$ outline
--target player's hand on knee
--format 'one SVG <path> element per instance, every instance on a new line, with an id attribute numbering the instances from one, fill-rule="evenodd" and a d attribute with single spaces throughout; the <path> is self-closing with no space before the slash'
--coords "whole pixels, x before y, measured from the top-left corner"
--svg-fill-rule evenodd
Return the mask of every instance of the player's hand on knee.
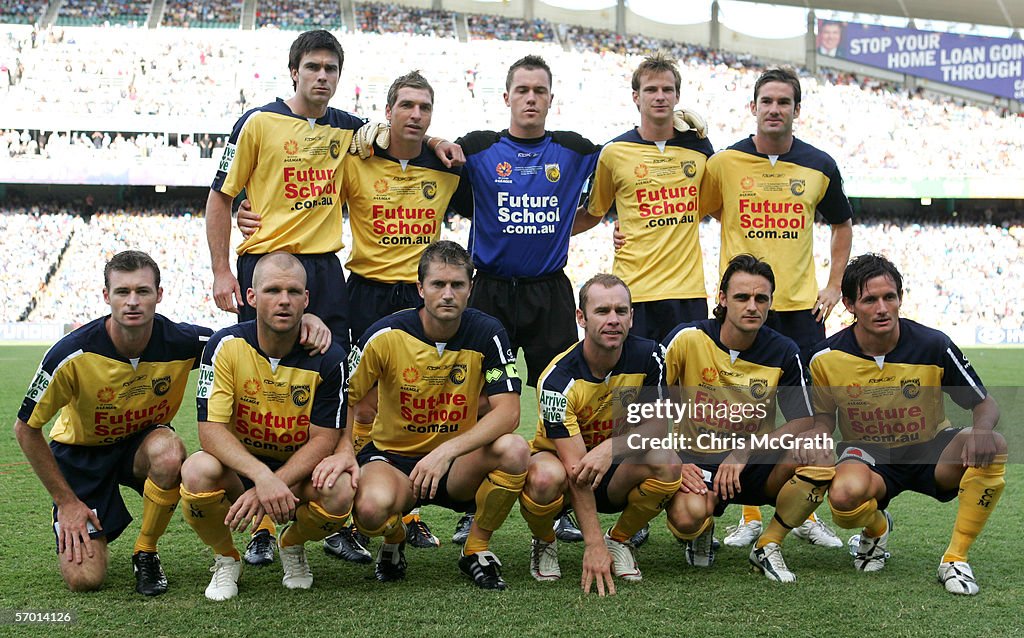
<path id="1" fill-rule="evenodd" d="M 302 317 L 300 327 L 300 343 L 308 352 L 311 357 L 317 354 L 325 354 L 331 345 L 333 336 L 330 330 L 320 318 L 314 315 L 306 313 Z"/>
<path id="2" fill-rule="evenodd" d="M 998 450 L 994 432 L 991 430 L 972 427 L 967 432 L 961 456 L 963 467 L 985 467 L 991 464 Z"/>
<path id="3" fill-rule="evenodd" d="M 448 454 L 444 444 L 443 444 L 422 458 L 416 465 L 410 475 L 414 496 L 419 499 L 435 498 L 441 480 L 449 470 L 455 458 Z"/>
<path id="4" fill-rule="evenodd" d="M 89 533 L 91 527 L 96 530 L 102 530 L 97 514 L 82 501 L 75 498 L 74 502 L 58 506 L 58 552 L 64 555 L 67 561 L 81 564 L 87 555 L 91 559 L 94 555 L 94 551 Z"/>
<path id="5" fill-rule="evenodd" d="M 682 481 L 680 489 L 683 493 L 706 494 L 707 488 L 703 476 L 703 471 L 696 465 L 692 463 L 682 464 L 681 473 L 681 479 Z"/>
<path id="6" fill-rule="evenodd" d="M 612 595 L 616 593 L 614 581 L 611 572 L 612 557 L 602 541 L 601 544 L 587 545 L 584 552 L 583 563 L 583 571 L 581 579 L 581 586 L 585 594 L 590 594 L 591 585 L 596 583 L 596 589 L 599 596 Z"/>
<path id="7" fill-rule="evenodd" d="M 356 490 L 359 476 L 359 466 L 352 454 L 333 454 L 326 457 L 314 468 L 311 478 L 313 486 L 316 490 L 332 489 L 339 478 L 345 473 L 349 473 L 352 488 Z"/>
<path id="8" fill-rule="evenodd" d="M 239 230 L 246 239 L 252 236 L 255 232 L 261 228 L 261 216 L 253 211 L 249 199 L 244 199 L 239 206 L 236 218 L 236 223 Z"/>

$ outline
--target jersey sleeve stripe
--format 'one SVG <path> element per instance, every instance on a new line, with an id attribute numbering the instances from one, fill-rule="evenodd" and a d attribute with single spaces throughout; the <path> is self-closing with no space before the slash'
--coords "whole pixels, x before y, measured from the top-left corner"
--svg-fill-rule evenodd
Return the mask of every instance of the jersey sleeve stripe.
<path id="1" fill-rule="evenodd" d="M 814 411 L 812 407 L 811 401 L 807 386 L 804 369 L 798 353 L 794 355 L 795 356 L 800 375 L 800 385 L 804 400 L 805 405 L 807 409 L 807 414 L 813 415 Z"/>
<path id="2" fill-rule="evenodd" d="M 508 363 L 508 360 L 503 350 L 501 342 L 498 335 L 493 335 L 492 339 L 495 345 L 500 361 L 503 365 Z M 507 378 L 505 383 L 508 392 L 514 392 L 511 378 Z"/>
<path id="3" fill-rule="evenodd" d="M 946 352 L 958 369 L 962 375 L 968 382 L 980 399 L 986 399 L 986 393 L 977 385 L 972 377 L 957 358 L 951 349 L 947 347 Z"/>

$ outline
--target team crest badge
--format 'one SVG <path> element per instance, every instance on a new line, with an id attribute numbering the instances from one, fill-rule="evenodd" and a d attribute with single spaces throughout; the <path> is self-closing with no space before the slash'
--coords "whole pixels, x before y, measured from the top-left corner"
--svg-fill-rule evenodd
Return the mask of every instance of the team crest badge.
<path id="1" fill-rule="evenodd" d="M 262 384 L 257 378 L 248 378 L 243 385 L 243 390 L 246 395 L 252 397 L 257 395 L 261 390 Z"/>
<path id="2" fill-rule="evenodd" d="M 692 178 L 696 176 L 697 170 L 695 161 L 689 160 L 681 162 L 681 167 L 684 175 L 688 178 Z"/>
<path id="3" fill-rule="evenodd" d="M 619 393 L 618 400 L 621 406 L 625 408 L 636 402 L 639 391 L 636 387 L 631 388 L 622 388 Z"/>
<path id="4" fill-rule="evenodd" d="M 762 400 L 768 395 L 768 379 L 752 379 L 749 380 L 749 388 L 752 397 L 757 400 Z"/>
<path id="5" fill-rule="evenodd" d="M 286 154 L 290 156 L 295 155 L 298 151 L 298 145 L 297 141 L 293 140 L 287 140 L 284 145 L 284 150 Z"/>
<path id="6" fill-rule="evenodd" d="M 417 369 L 413 367 L 410 367 L 403 370 L 402 377 L 405 382 L 411 384 L 416 382 L 420 379 L 420 375 Z"/>
<path id="7" fill-rule="evenodd" d="M 331 140 L 329 146 L 329 154 L 332 159 L 337 159 L 340 155 L 340 142 L 337 140 Z"/>
<path id="8" fill-rule="evenodd" d="M 290 387 L 292 388 L 290 393 L 293 404 L 298 407 L 303 407 L 309 402 L 310 396 L 310 390 L 309 385 L 298 385 Z"/>
<path id="9" fill-rule="evenodd" d="M 433 200 L 436 196 L 437 190 L 437 186 L 436 181 L 424 181 L 421 188 L 423 196 L 429 200 Z"/>
<path id="10" fill-rule="evenodd" d="M 920 393 L 920 378 L 915 378 L 913 379 L 909 379 L 901 380 L 901 390 L 904 397 L 908 399 L 914 399 L 918 397 Z"/>
<path id="11" fill-rule="evenodd" d="M 702 379 L 707 383 L 714 383 L 718 377 L 718 373 L 716 369 L 711 367 L 703 369 L 701 373 Z"/>
<path id="12" fill-rule="evenodd" d="M 741 188 L 745 190 L 751 190 L 755 185 L 755 181 L 752 177 L 746 176 L 741 179 L 740 184 Z"/>
<path id="13" fill-rule="evenodd" d="M 171 383 L 170 384 L 171 376 L 166 376 L 157 379 L 153 379 L 151 383 L 154 394 L 158 396 L 163 396 L 169 391 Z"/>
<path id="14" fill-rule="evenodd" d="M 649 172 L 647 165 L 643 163 L 639 163 L 634 169 L 634 174 L 637 178 L 641 179 L 647 176 Z"/>
<path id="15" fill-rule="evenodd" d="M 97 398 L 99 402 L 104 403 L 108 403 L 114 399 L 116 393 L 114 389 L 106 385 L 97 392 Z"/>
<path id="16" fill-rule="evenodd" d="M 464 383 L 466 377 L 467 369 L 466 365 L 462 364 L 454 364 L 449 372 L 448 378 L 450 382 L 456 385 L 460 385 Z"/>
<path id="17" fill-rule="evenodd" d="M 375 191 L 379 194 L 385 194 L 388 190 L 388 183 L 387 179 L 382 178 L 374 181 L 374 187 Z"/>
<path id="18" fill-rule="evenodd" d="M 510 176 L 512 171 L 512 166 L 507 162 L 500 162 L 496 167 L 496 172 L 499 177 L 505 178 Z"/>
<path id="19" fill-rule="evenodd" d="M 556 164 L 545 164 L 545 175 L 548 180 L 549 181 L 554 183 L 559 181 L 560 177 L 560 169 L 559 164 L 555 163 Z"/>
<path id="20" fill-rule="evenodd" d="M 791 179 L 789 181 L 790 185 L 790 189 L 791 193 L 795 196 L 800 196 L 804 194 L 805 190 L 805 180 Z"/>

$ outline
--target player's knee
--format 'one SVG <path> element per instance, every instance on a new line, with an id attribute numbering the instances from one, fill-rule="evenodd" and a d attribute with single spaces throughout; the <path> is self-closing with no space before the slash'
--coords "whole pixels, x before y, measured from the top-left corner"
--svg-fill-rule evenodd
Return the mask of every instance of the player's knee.
<path id="1" fill-rule="evenodd" d="M 317 501 L 327 512 L 333 515 L 337 515 L 344 514 L 350 510 L 352 505 L 355 492 L 351 485 L 351 479 L 349 473 L 344 473 L 337 479 L 332 487 L 323 486 L 317 490 Z"/>
<path id="2" fill-rule="evenodd" d="M 186 452 L 183 442 L 176 436 L 165 436 L 157 443 L 151 447 L 148 453 L 149 459 L 149 477 L 162 488 L 171 488 L 180 481 L 182 464 L 186 459 Z"/>
<path id="3" fill-rule="evenodd" d="M 86 592 L 95 591 L 101 588 L 106 578 L 106 562 L 104 553 L 98 552 L 93 559 L 86 558 L 81 564 L 67 563 L 64 555 L 60 555 L 62 577 L 69 590 L 73 592 Z"/>
<path id="4" fill-rule="evenodd" d="M 216 481 L 223 473 L 224 467 L 218 459 L 211 454 L 201 451 L 197 451 L 188 457 L 181 465 L 181 484 L 188 492 L 197 493 L 217 489 Z"/>
<path id="5" fill-rule="evenodd" d="M 665 511 L 669 521 L 675 529 L 683 533 L 697 532 L 708 516 L 703 495 L 689 494 L 679 492 L 673 497 Z"/>
<path id="6" fill-rule="evenodd" d="M 670 450 L 653 450 L 645 454 L 644 460 L 647 465 L 647 473 L 649 477 L 661 482 L 670 483 L 677 481 L 680 477 L 681 465 L 677 454 Z"/>
<path id="7" fill-rule="evenodd" d="M 870 499 L 867 487 L 859 481 L 837 475 L 831 484 L 828 493 L 828 500 L 832 509 L 849 512 L 859 507 Z"/>
<path id="8" fill-rule="evenodd" d="M 376 529 L 384 525 L 395 506 L 395 496 L 387 491 L 376 486 L 367 486 L 364 482 L 356 494 L 353 511 L 355 517 L 361 527 L 367 529 Z"/>
<path id="9" fill-rule="evenodd" d="M 504 434 L 491 444 L 493 454 L 497 456 L 498 464 L 497 469 L 513 474 L 521 474 L 526 472 L 530 455 L 529 445 L 523 437 L 517 434 Z"/>
<path id="10" fill-rule="evenodd" d="M 567 490 L 567 476 L 560 464 L 532 464 L 529 469 L 524 490 L 531 499 L 539 503 L 548 503 L 555 500 Z"/>

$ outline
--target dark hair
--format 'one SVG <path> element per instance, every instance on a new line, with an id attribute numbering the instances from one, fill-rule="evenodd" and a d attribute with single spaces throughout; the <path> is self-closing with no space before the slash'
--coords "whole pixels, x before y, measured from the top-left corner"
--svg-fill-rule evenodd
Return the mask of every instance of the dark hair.
<path id="1" fill-rule="evenodd" d="M 742 272 L 763 277 L 769 281 L 771 294 L 775 292 L 776 284 L 773 268 L 767 262 L 751 255 L 745 253 L 737 255 L 730 260 L 720 283 L 720 291 L 727 294 L 730 281 L 733 275 L 738 272 Z M 726 314 L 726 308 L 719 303 L 713 310 L 713 316 L 720 321 L 724 321 Z"/>
<path id="2" fill-rule="evenodd" d="M 398 93 L 401 88 L 409 88 L 426 90 L 429 93 L 432 104 L 434 100 L 434 90 L 426 79 L 422 76 L 418 70 L 414 70 L 396 79 L 389 88 L 387 95 L 387 106 L 393 108 L 397 100 Z"/>
<path id="3" fill-rule="evenodd" d="M 549 90 L 553 81 L 551 69 L 543 58 L 537 55 L 527 55 L 513 63 L 509 68 L 506 79 L 506 91 L 510 91 L 515 71 L 521 68 L 529 70 L 542 69 L 546 72 L 549 80 Z"/>
<path id="4" fill-rule="evenodd" d="M 640 89 L 642 76 L 646 74 L 654 74 L 664 72 L 671 72 L 674 78 L 676 93 L 679 94 L 681 85 L 681 76 L 676 64 L 676 60 L 663 51 L 658 51 L 652 55 L 645 57 L 644 61 L 637 67 L 632 76 L 631 86 L 633 91 L 639 91 Z"/>
<path id="5" fill-rule="evenodd" d="M 134 250 L 129 250 L 118 253 L 107 262 L 104 268 L 104 286 L 109 289 L 110 283 L 110 273 L 114 271 L 121 272 L 134 272 L 145 268 L 149 268 L 153 271 L 155 278 L 155 284 L 158 289 L 161 283 L 161 279 L 160 270 L 157 264 L 147 253 Z"/>
<path id="6" fill-rule="evenodd" d="M 903 291 L 903 284 L 901 275 L 895 265 L 884 256 L 876 253 L 866 253 L 853 258 L 846 267 L 842 278 L 841 289 L 843 298 L 851 302 L 856 301 L 868 281 L 878 276 L 889 276 L 895 284 L 899 298 L 902 299 Z"/>
<path id="7" fill-rule="evenodd" d="M 445 240 L 440 240 L 429 245 L 420 258 L 417 271 L 418 281 L 423 285 L 430 262 L 438 262 L 448 265 L 462 267 L 466 270 L 468 277 L 472 280 L 474 270 L 471 257 L 467 250 L 456 242 Z"/>
<path id="8" fill-rule="evenodd" d="M 579 308 L 586 315 L 586 305 L 588 300 L 590 288 L 594 285 L 600 285 L 606 288 L 612 288 L 620 285 L 625 288 L 631 307 L 632 303 L 631 298 L 631 293 L 628 287 L 622 279 L 614 275 L 605 273 L 598 273 L 589 279 L 581 288 L 579 292 Z"/>
<path id="9" fill-rule="evenodd" d="M 341 44 L 334 35 L 325 30 L 314 30 L 301 33 L 292 44 L 290 48 L 288 66 L 289 70 L 298 70 L 302 57 L 313 51 L 320 50 L 326 50 L 337 55 L 339 62 L 339 72 L 344 63 L 344 54 Z M 293 81 L 293 89 L 297 88 L 297 83 Z"/>
<path id="10" fill-rule="evenodd" d="M 764 71 L 755 83 L 754 92 L 754 101 L 756 104 L 761 87 L 765 84 L 771 82 L 779 82 L 788 84 L 793 87 L 794 97 L 794 106 L 800 104 L 801 100 L 801 88 L 800 81 L 796 73 L 793 69 L 786 67 L 776 67 Z"/>

